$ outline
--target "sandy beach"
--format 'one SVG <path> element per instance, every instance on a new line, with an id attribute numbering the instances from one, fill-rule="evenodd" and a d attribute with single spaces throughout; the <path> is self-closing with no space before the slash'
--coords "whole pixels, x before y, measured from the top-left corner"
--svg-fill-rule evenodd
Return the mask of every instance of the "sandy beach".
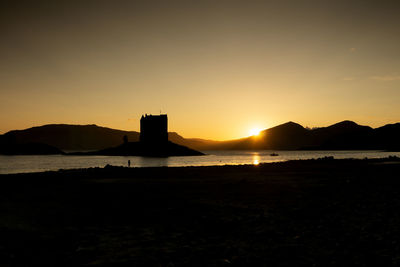
<path id="1" fill-rule="evenodd" d="M 345 266 L 387 266 L 400 264 L 400 163 L 397 158 L 380 160 L 312 160 L 240 166 L 162 168 L 132 168 L 112 167 L 0 176 L 0 266 Z"/>

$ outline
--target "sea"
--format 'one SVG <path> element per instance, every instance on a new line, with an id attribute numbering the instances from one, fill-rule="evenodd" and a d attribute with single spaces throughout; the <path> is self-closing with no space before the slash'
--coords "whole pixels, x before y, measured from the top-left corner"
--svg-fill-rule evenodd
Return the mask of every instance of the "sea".
<path id="1" fill-rule="evenodd" d="M 154 158 L 134 156 L 80 156 L 58 155 L 42 155 L 0 156 L 0 174 L 25 173 L 32 172 L 55 171 L 62 169 L 76 169 L 98 167 L 105 167 L 106 165 L 121 166 L 128 166 L 128 160 L 131 167 L 160 167 L 165 166 L 172 167 L 195 166 L 239 165 L 249 164 L 256 165 L 263 163 L 279 162 L 291 160 L 312 159 L 327 157 L 333 157 L 337 159 L 356 158 L 354 159 L 377 158 L 382 158 L 392 156 L 400 157 L 400 152 L 372 151 L 287 151 L 255 150 L 253 151 L 202 151 L 207 155 L 201 156 L 169 157 L 167 158 Z"/>

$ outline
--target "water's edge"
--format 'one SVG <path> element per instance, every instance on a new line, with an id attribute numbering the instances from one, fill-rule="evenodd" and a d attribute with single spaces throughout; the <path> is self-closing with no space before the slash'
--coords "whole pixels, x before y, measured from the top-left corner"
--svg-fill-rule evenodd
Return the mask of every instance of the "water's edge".
<path id="1" fill-rule="evenodd" d="M 255 164 L 293 160 L 312 159 L 327 157 L 333 157 L 336 159 L 355 158 L 353 159 L 376 158 L 383 158 L 391 156 L 395 156 L 400 157 L 400 152 L 375 151 L 281 151 L 262 150 L 258 151 L 202 151 L 207 155 L 201 156 L 175 157 L 163 158 L 150 158 L 134 156 L 76 156 L 56 155 L 10 156 L 0 156 L 0 174 L 23 173 L 32 172 L 55 171 L 62 169 L 80 169 L 96 167 L 103 167 L 107 165 L 120 166 L 128 166 L 128 161 L 130 161 L 132 167 L 162 167 L 166 166 L 173 167 L 198 166 L 237 165 L 248 164 Z"/>

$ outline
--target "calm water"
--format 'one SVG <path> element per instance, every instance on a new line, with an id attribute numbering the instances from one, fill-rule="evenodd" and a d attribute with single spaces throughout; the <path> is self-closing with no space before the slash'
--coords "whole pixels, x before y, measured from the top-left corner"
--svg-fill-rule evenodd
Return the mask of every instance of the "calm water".
<path id="1" fill-rule="evenodd" d="M 98 167 L 103 167 L 108 164 L 118 166 L 126 166 L 129 159 L 132 167 L 176 166 L 202 166 L 223 165 L 254 164 L 301 159 L 322 158 L 320 157 L 331 156 L 338 159 L 349 158 L 381 158 L 391 156 L 396 156 L 400 157 L 400 152 L 364 151 L 264 151 L 205 151 L 206 156 L 186 157 L 154 158 L 150 158 L 131 156 L 126 157 L 118 156 L 65 156 L 61 155 L 39 156 L 0 156 L 0 174 L 30 172 L 37 172 L 51 170 Z M 270 154 L 276 152 L 279 156 L 271 156 Z"/>

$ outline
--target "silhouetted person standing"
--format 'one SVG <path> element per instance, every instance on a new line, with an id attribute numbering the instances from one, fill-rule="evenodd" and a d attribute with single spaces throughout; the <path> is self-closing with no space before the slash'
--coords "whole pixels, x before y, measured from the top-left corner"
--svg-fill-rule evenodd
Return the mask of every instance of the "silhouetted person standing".
<path id="1" fill-rule="evenodd" d="M 131 161 L 129 160 L 128 160 L 128 167 L 132 166 L 131 165 Z"/>

